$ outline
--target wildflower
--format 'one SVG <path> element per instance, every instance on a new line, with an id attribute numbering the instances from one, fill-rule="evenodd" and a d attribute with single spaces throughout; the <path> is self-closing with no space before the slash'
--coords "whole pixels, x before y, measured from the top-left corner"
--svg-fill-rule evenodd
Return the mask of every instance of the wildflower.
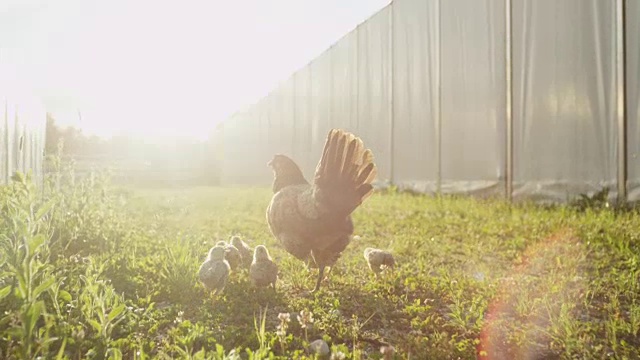
<path id="1" fill-rule="evenodd" d="M 184 311 L 180 311 L 179 310 L 178 315 L 174 320 L 174 323 L 177 324 L 179 324 L 183 322 L 183 319 Z"/>
<path id="2" fill-rule="evenodd" d="M 339 351 L 336 352 L 331 354 L 330 360 L 343 360 L 347 357 L 346 356 L 343 352 Z"/>
<path id="3" fill-rule="evenodd" d="M 290 322 L 290 314 L 288 313 L 279 313 L 278 318 L 281 322 Z"/>
<path id="4" fill-rule="evenodd" d="M 285 337 L 287 332 L 288 324 L 286 323 L 290 322 L 290 314 L 288 313 L 279 313 L 278 318 L 280 320 L 280 324 L 277 327 L 276 335 L 281 338 Z"/>
<path id="5" fill-rule="evenodd" d="M 278 316 L 279 321 L 280 319 L 280 323 L 277 327 L 276 335 L 279 337 L 280 341 L 281 350 L 284 354 L 286 347 L 286 338 L 288 326 L 288 324 L 290 321 L 290 314 L 288 313 L 279 313 Z"/>
<path id="6" fill-rule="evenodd" d="M 297 317 L 297 319 L 303 329 L 306 329 L 308 325 L 311 325 L 314 321 L 312 312 L 304 310 L 303 309 Z"/>

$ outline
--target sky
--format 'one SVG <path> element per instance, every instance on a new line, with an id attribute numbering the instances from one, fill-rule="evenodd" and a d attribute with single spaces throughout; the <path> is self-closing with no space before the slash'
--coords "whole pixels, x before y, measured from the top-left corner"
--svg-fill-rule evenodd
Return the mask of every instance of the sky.
<path id="1" fill-rule="evenodd" d="M 215 125 L 240 108 L 255 102 L 362 22 L 388 4 L 391 0 L 233 0 L 229 1 L 203 0 L 0 0 L 0 72 L 11 73 L 23 85 L 27 85 L 59 123 L 79 126 L 86 133 L 107 137 L 123 133 L 153 137 L 176 135 L 205 139 Z"/>

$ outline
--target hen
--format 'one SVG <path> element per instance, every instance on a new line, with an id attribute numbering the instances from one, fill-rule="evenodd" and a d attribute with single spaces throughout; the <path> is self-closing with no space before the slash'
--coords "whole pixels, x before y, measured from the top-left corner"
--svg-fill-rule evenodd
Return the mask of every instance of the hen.
<path id="1" fill-rule="evenodd" d="M 301 170 L 295 162 L 287 156 L 278 154 L 267 164 L 274 170 L 273 196 L 266 212 L 267 220 L 272 234 L 289 253 L 301 260 L 308 262 L 312 261 L 320 268 L 314 292 L 319 290 L 324 274 L 325 268 L 333 266 L 349 243 L 354 230 L 351 214 L 373 191 L 372 182 L 375 178 L 377 170 L 370 150 L 365 148 L 361 139 L 344 130 L 334 129 L 328 133 L 321 158 L 316 168 L 313 183 L 309 183 L 304 177 Z"/>

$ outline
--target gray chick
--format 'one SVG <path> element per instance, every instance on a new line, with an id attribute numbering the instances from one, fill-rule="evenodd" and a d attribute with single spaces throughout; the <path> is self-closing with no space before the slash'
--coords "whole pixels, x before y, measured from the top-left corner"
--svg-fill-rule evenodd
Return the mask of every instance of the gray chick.
<path id="1" fill-rule="evenodd" d="M 377 277 L 382 270 L 383 270 L 383 266 L 393 268 L 395 265 L 395 261 L 393 256 L 390 252 L 378 249 L 372 248 L 366 248 L 364 251 L 364 257 L 367 262 L 370 269 L 374 272 Z"/>
<path id="2" fill-rule="evenodd" d="M 240 252 L 236 247 L 223 241 L 219 241 L 215 246 L 222 246 L 225 250 L 225 258 L 229 263 L 231 270 L 236 270 L 242 261 Z"/>
<path id="3" fill-rule="evenodd" d="M 198 279 L 204 286 L 207 290 L 212 291 L 217 294 L 222 292 L 226 284 L 230 270 L 230 265 L 225 259 L 225 248 L 218 246 L 214 246 L 210 250 L 206 259 L 199 268 L 198 275 Z"/>
<path id="4" fill-rule="evenodd" d="M 252 262 L 253 258 L 253 249 L 238 236 L 232 236 L 230 241 L 232 245 L 238 249 L 241 256 L 243 267 L 249 268 Z"/>
<path id="5" fill-rule="evenodd" d="M 275 284 L 277 280 L 278 268 L 271 258 L 266 247 L 263 245 L 258 245 L 255 249 L 252 263 L 250 267 L 249 275 L 252 283 L 255 286 L 262 287 L 272 285 L 275 289 Z"/>

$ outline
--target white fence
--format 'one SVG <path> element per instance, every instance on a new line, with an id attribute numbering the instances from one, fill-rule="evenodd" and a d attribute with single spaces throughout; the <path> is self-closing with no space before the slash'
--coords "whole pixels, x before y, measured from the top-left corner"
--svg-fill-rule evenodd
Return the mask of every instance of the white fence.
<path id="1" fill-rule="evenodd" d="M 381 181 L 424 192 L 488 194 L 565 201 L 578 194 L 609 188 L 612 197 L 640 200 L 640 50 L 640 0 L 395 0 L 277 87 L 269 95 L 225 121 L 216 136 L 223 144 L 223 182 L 243 184 L 269 184 L 272 175 L 265 163 L 276 153 L 290 154 L 310 177 L 329 129 L 338 126 L 358 133 L 376 156 Z"/>
<path id="2" fill-rule="evenodd" d="M 0 67 L 0 185 L 9 182 L 12 175 L 17 171 L 25 173 L 31 171 L 35 181 L 41 181 L 43 173 L 43 169 L 46 121 L 46 112 L 42 104 L 9 73 L 4 71 Z"/>

